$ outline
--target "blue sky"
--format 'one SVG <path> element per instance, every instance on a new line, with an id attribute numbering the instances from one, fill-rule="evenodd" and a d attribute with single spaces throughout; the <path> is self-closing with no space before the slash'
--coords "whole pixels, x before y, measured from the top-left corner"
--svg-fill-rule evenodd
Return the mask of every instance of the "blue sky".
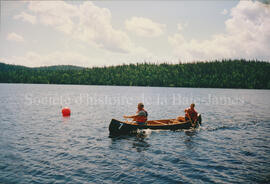
<path id="1" fill-rule="evenodd" d="M 200 61 L 231 58 L 237 58 L 269 60 L 270 40 L 270 5 L 255 1 L 227 1 L 222 1 L 23 1 L 1 1 L 0 62 L 30 66 L 40 66 L 64 64 L 69 64 L 89 67 L 93 66 L 116 65 L 124 63 L 151 62 L 159 63 L 165 61 L 170 63 Z"/>

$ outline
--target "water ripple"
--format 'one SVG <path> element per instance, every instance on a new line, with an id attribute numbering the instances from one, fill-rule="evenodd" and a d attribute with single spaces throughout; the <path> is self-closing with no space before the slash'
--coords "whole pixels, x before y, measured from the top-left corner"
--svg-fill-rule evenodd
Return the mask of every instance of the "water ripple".
<path id="1" fill-rule="evenodd" d="M 269 183 L 270 163 L 269 157 L 270 153 L 270 119 L 269 112 L 270 106 L 269 91 L 250 90 L 173 88 L 116 87 L 110 86 L 34 85 L 11 85 L 1 84 L 0 97 L 0 183 L 137 183 L 255 183 Z M 236 105 L 214 105 L 198 104 L 198 111 L 203 112 L 203 124 L 199 129 L 182 131 L 155 131 L 149 130 L 139 131 L 137 135 L 124 136 L 113 138 L 108 137 L 108 126 L 111 118 L 121 119 L 123 114 L 134 113 L 137 101 L 131 104 L 124 104 L 118 107 L 106 104 L 89 105 L 72 103 L 59 105 L 47 104 L 37 104 L 27 105 L 24 98 L 24 93 L 32 93 L 35 100 L 52 94 L 57 97 L 66 95 L 74 99 L 82 93 L 91 95 L 116 96 L 128 96 L 135 99 L 142 94 L 146 97 L 160 94 L 170 96 L 177 94 L 185 95 L 190 94 L 197 98 L 201 98 L 210 94 L 218 96 L 226 96 L 237 97 L 241 94 L 245 100 L 245 104 L 240 107 Z M 149 109 L 151 119 L 157 119 L 169 116 L 177 117 L 187 105 L 176 106 L 171 104 L 160 106 L 148 104 L 146 109 Z M 61 118 L 61 106 L 70 106 L 73 112 L 70 118 Z"/>

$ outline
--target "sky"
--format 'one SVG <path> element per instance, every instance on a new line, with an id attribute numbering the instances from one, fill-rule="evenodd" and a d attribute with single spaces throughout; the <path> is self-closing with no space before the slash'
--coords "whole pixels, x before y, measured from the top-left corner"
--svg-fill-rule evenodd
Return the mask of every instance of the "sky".
<path id="1" fill-rule="evenodd" d="M 97 1 L 7 1 L 1 1 L 0 44 L 0 62 L 33 67 L 56 65 L 73 65 L 89 67 L 98 66 L 107 66 L 134 63 L 150 62 L 155 63 L 171 63 L 218 60 L 223 59 L 253 59 L 270 61 L 270 5 L 268 0 L 259 1 L 218 0 L 167 1 L 163 0 L 139 1 L 126 0 L 128 1 L 105 0 Z"/>

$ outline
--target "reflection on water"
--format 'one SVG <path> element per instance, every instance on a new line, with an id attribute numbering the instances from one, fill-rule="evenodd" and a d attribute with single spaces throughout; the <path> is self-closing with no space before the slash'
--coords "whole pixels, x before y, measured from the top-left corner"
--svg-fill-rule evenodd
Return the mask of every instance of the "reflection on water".
<path id="1" fill-rule="evenodd" d="M 185 134 L 190 137 L 191 137 L 197 134 L 197 130 L 195 129 L 192 129 L 188 130 L 184 130 Z"/>
<path id="2" fill-rule="evenodd" d="M 194 137 L 197 133 L 197 130 L 195 129 L 192 129 L 188 130 L 184 130 L 185 136 L 184 143 L 188 150 L 189 148 L 190 150 L 195 148 L 196 144 L 194 141 Z"/>
<path id="3" fill-rule="evenodd" d="M 137 152 L 147 151 L 146 150 L 150 147 L 150 143 L 149 145 L 146 140 L 142 137 L 136 137 L 134 140 L 132 148 L 135 148 Z"/>
<path id="4" fill-rule="evenodd" d="M 70 117 L 62 117 L 62 122 L 64 123 L 68 123 L 70 121 Z"/>
<path id="5" fill-rule="evenodd" d="M 150 144 L 148 144 L 146 139 L 150 135 L 148 130 L 144 131 L 145 130 L 141 130 L 137 133 L 128 135 L 124 135 L 116 137 L 110 137 L 111 141 L 111 145 L 109 146 L 110 148 L 116 150 L 114 149 L 118 149 L 121 147 L 130 147 L 134 149 L 138 152 L 146 151 L 150 146 Z"/>

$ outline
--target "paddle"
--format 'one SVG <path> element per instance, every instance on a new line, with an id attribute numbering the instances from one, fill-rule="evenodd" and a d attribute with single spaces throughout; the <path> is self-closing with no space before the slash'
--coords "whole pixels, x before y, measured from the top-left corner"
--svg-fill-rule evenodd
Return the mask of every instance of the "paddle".
<path id="1" fill-rule="evenodd" d="M 195 127 L 196 125 L 196 121 L 198 120 L 196 120 L 193 122 L 189 114 L 188 115 L 189 120 L 191 123 L 192 127 Z"/>
<path id="2" fill-rule="evenodd" d="M 126 123 L 133 124 L 134 122 L 134 118 L 130 116 L 123 116 L 123 118 L 124 118 Z M 129 122 L 129 121 L 127 120 L 131 118 L 133 118 L 133 120 Z"/>
<path id="3" fill-rule="evenodd" d="M 128 117 L 127 119 L 124 115 L 125 122 L 128 122 Z"/>

